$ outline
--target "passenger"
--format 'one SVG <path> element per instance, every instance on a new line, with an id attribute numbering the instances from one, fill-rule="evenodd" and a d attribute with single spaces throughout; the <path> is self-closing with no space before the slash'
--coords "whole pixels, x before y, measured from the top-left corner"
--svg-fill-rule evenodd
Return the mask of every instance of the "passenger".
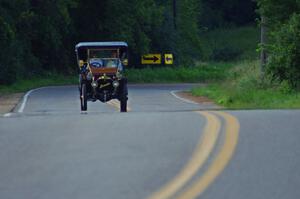
<path id="1" fill-rule="evenodd" d="M 107 60 L 106 65 L 106 67 L 109 67 L 118 68 L 119 71 L 122 71 L 123 70 L 123 66 L 118 56 L 117 57 L 117 52 L 115 51 L 113 51 L 111 57 L 111 59 Z"/>

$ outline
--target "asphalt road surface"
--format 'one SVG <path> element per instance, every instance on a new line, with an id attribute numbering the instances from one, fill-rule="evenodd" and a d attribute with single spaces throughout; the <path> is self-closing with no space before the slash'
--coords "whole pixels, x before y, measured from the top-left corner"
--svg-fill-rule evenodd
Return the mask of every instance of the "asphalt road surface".
<path id="1" fill-rule="evenodd" d="M 197 104 L 179 98 L 175 91 L 188 89 L 196 85 L 184 84 L 182 85 L 130 85 L 129 90 L 129 113 L 119 113 L 116 101 L 104 104 L 100 102 L 88 102 L 88 112 L 80 112 L 80 107 L 78 89 L 74 86 L 52 87 L 38 89 L 28 92 L 22 102 L 16 107 L 14 112 L 0 117 L 0 198 L 7 199 L 140 199 L 163 199 L 170 198 L 187 199 L 192 198 L 215 199 L 300 199 L 300 110 L 256 110 L 230 111 L 218 110 L 215 106 L 207 104 Z"/>

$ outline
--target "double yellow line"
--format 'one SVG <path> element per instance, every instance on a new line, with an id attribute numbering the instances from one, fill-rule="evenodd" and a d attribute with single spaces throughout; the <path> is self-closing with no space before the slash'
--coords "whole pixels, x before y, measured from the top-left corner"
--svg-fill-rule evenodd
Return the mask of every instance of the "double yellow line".
<path id="1" fill-rule="evenodd" d="M 239 123 L 237 119 L 228 113 L 222 112 L 197 112 L 206 118 L 207 122 L 202 136 L 198 145 L 190 160 L 178 175 L 176 176 L 168 183 L 159 190 L 150 196 L 148 199 L 167 199 L 171 198 L 182 199 L 192 199 L 197 197 L 203 193 L 206 189 L 224 169 L 230 160 L 233 154 L 238 141 Z M 193 182 L 190 186 L 184 187 L 197 173 L 207 160 L 216 145 L 221 129 L 221 120 L 218 118 L 223 118 L 225 125 L 225 138 L 222 147 L 204 174 Z"/>

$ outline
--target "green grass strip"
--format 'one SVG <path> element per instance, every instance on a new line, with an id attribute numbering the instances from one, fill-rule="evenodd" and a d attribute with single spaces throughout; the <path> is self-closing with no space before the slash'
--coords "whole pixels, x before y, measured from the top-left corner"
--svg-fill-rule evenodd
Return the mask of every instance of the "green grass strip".
<path id="1" fill-rule="evenodd" d="M 228 68 L 232 67 L 233 64 L 229 63 L 215 63 L 211 64 L 199 64 L 198 66 L 190 67 L 150 67 L 142 69 L 126 69 L 126 75 L 130 83 L 191 83 L 206 82 L 215 81 L 226 78 L 226 72 Z"/>
<path id="2" fill-rule="evenodd" d="M 291 109 L 300 108 L 300 92 L 295 90 L 290 89 L 285 82 L 278 83 L 268 80 L 262 83 L 260 79 L 259 70 L 259 66 L 258 62 L 250 62 L 245 62 L 236 66 L 228 70 L 226 74 L 230 74 L 225 81 L 213 83 L 205 87 L 195 88 L 191 91 L 194 96 L 205 96 L 213 100 L 217 104 L 227 108 L 234 109 Z"/>
<path id="3" fill-rule="evenodd" d="M 7 86 L 3 85 L 0 85 L 0 94 L 4 94 L 21 92 L 25 92 L 31 89 L 32 89 L 45 86 L 52 86 L 67 85 L 76 84 L 78 81 L 78 76 L 67 76 L 56 74 L 50 74 L 52 75 L 41 76 L 28 79 L 17 80 L 16 82 L 12 84 Z"/>

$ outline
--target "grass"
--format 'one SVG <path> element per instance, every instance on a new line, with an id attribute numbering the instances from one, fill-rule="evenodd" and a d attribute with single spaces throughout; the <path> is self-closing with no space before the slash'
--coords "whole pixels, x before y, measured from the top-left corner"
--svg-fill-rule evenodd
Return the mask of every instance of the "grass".
<path id="1" fill-rule="evenodd" d="M 225 78 L 227 69 L 231 67 L 233 63 L 218 63 L 212 64 L 202 63 L 197 66 L 193 67 L 164 67 L 158 68 L 152 67 L 141 69 L 126 69 L 126 75 L 130 83 L 183 83 L 204 82 L 210 82 L 214 80 L 217 80 Z"/>
<path id="2" fill-rule="evenodd" d="M 214 100 L 218 104 L 225 107 L 233 109 L 261 109 L 294 108 L 300 108 L 300 92 L 290 89 L 288 85 L 284 82 L 280 83 L 273 82 L 266 79 L 263 81 L 260 80 L 259 67 L 258 61 L 253 61 L 251 62 L 247 61 L 239 64 L 232 68 L 228 71 L 230 75 L 227 78 L 224 82 L 215 82 L 203 88 L 196 88 L 191 91 L 194 96 L 206 96 Z"/>
<path id="3" fill-rule="evenodd" d="M 31 89 L 32 89 L 45 86 L 53 86 L 66 85 L 75 84 L 79 81 L 78 80 L 77 76 L 66 76 L 57 74 L 49 73 L 49 74 L 41 76 L 28 79 L 17 80 L 16 82 L 11 85 L 6 86 L 2 85 L 0 85 L 0 94 L 4 94 L 21 92 L 25 92 Z"/>

